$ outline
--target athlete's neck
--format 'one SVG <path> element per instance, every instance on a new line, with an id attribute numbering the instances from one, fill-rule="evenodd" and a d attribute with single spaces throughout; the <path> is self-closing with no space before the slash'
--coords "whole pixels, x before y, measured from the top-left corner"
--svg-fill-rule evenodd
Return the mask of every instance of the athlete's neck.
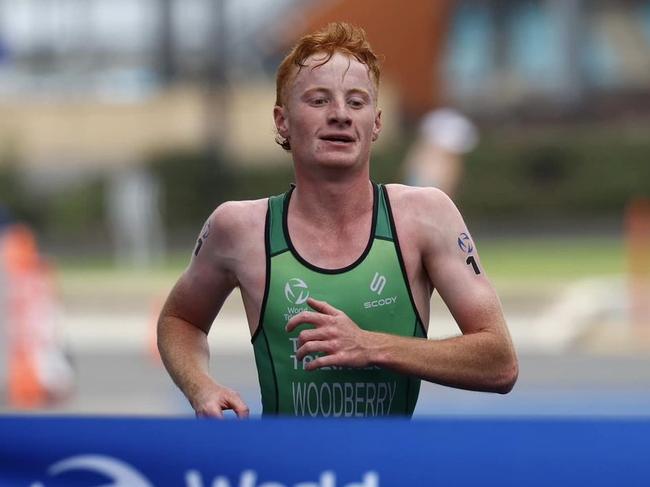
<path id="1" fill-rule="evenodd" d="M 307 178 L 297 178 L 296 185 L 291 200 L 291 212 L 300 217 L 307 217 L 312 221 L 325 225 L 346 225 L 353 221 L 358 223 L 358 219 L 372 211 L 373 203 L 373 187 L 366 173 L 363 177 L 351 178 L 344 180 L 314 180 Z"/>

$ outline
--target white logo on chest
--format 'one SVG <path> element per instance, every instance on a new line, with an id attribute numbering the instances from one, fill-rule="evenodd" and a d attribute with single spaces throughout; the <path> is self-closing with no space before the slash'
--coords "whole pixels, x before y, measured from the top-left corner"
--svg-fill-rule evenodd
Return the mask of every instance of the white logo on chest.
<path id="1" fill-rule="evenodd" d="M 364 309 L 376 308 L 388 305 L 395 304 L 398 296 L 393 296 L 391 297 L 383 298 L 375 300 L 368 301 L 363 303 Z M 369 287 L 371 291 L 376 293 L 379 295 L 381 294 L 387 282 L 386 277 L 376 272 L 371 282 Z"/>
<path id="2" fill-rule="evenodd" d="M 364 303 L 364 308 L 368 309 L 371 308 L 375 308 L 393 304 L 395 304 L 397 299 L 397 295 L 392 297 L 384 298 L 376 300 L 369 301 Z"/>
<path id="3" fill-rule="evenodd" d="M 286 299 L 293 304 L 300 305 L 305 303 L 309 297 L 309 290 L 307 284 L 302 280 L 298 278 L 291 278 L 285 285 L 284 291 Z"/>
<path id="4" fill-rule="evenodd" d="M 381 275 L 377 272 L 376 272 L 370 284 L 370 290 L 377 293 L 378 295 L 381 294 L 387 281 L 385 277 L 386 276 Z"/>

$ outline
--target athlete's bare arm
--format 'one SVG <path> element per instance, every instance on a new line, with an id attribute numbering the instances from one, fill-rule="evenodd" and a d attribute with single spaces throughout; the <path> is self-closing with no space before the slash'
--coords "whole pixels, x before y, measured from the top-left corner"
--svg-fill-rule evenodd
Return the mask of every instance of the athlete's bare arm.
<path id="1" fill-rule="evenodd" d="M 248 416 L 248 408 L 237 392 L 215 382 L 209 375 L 209 352 L 207 336 L 212 323 L 227 297 L 239 283 L 239 264 L 247 246 L 242 244 L 242 239 L 250 228 L 244 228 L 245 215 L 250 212 L 250 202 L 232 202 L 223 204 L 212 213 L 201 232 L 190 263 L 169 294 L 160 316 L 158 324 L 158 347 L 164 363 L 171 377 L 186 396 L 198 416 L 223 417 L 223 410 L 232 409 L 240 417 Z M 244 241 L 252 240 L 248 234 Z"/>
<path id="2" fill-rule="evenodd" d="M 392 194 L 401 199 L 400 209 L 413 216 L 410 221 L 417 223 L 417 234 L 403 224 L 404 230 L 417 239 L 422 261 L 430 282 L 437 290 L 462 332 L 462 336 L 441 340 L 409 340 L 408 346 L 402 340 L 380 344 L 379 362 L 396 370 L 413 373 L 430 381 L 461 388 L 505 393 L 511 390 L 516 380 L 518 371 L 516 355 L 507 328 L 499 299 L 482 266 L 475 245 L 459 212 L 451 200 L 442 192 L 434 188 L 412 188 L 395 186 Z"/>
<path id="3" fill-rule="evenodd" d="M 304 312 L 292 318 L 287 325 L 289 331 L 305 323 L 312 323 L 316 328 L 302 331 L 299 336 L 298 358 L 318 352 L 327 353 L 306 366 L 311 369 L 332 365 L 360 367 L 377 365 L 437 383 L 465 389 L 505 393 L 511 390 L 517 378 L 518 369 L 516 356 L 505 322 L 499 300 L 482 267 L 477 252 L 460 214 L 449 198 L 438 190 L 431 188 L 411 188 L 395 185 L 389 190 L 400 241 L 408 240 L 408 244 L 402 244 L 403 252 L 418 252 L 431 286 L 436 288 L 452 314 L 462 332 L 462 336 L 441 340 L 430 340 L 367 332 L 359 328 L 345 314 L 326 303 L 310 300 L 309 304 L 314 308 L 315 312 Z M 422 290 L 414 289 L 414 295 L 423 295 Z"/>

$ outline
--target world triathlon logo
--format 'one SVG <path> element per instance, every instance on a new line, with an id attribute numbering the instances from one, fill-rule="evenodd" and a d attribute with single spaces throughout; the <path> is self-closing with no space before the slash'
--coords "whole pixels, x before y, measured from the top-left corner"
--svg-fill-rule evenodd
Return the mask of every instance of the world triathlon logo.
<path id="1" fill-rule="evenodd" d="M 133 466 L 116 458 L 102 455 L 80 455 L 65 459 L 54 464 L 48 468 L 47 474 L 50 478 L 68 474 L 77 475 L 81 472 L 96 474 L 109 479 L 109 483 L 103 482 L 101 487 L 154 487 L 154 484 Z M 185 470 L 183 485 L 190 487 L 208 485 L 225 487 L 234 486 L 247 486 L 252 487 L 264 485 L 282 487 L 289 487 L 289 483 L 275 482 L 259 482 L 259 473 L 251 469 L 246 469 L 239 474 L 239 478 L 232 484 L 230 476 L 220 475 L 213 478 L 211 483 L 209 478 L 204 478 L 201 472 L 195 469 Z M 320 473 L 318 481 L 314 482 L 302 482 L 293 486 L 295 487 L 308 485 L 319 486 L 337 486 L 337 473 L 331 470 L 327 470 Z M 354 482 L 343 485 L 342 487 L 375 487 L 381 484 L 378 472 L 370 470 L 364 473 L 361 482 Z M 44 482 L 38 481 L 30 483 L 29 487 L 48 487 Z M 63 479 L 59 478 L 49 484 L 63 485 Z M 67 485 L 82 485 L 78 482 L 68 482 Z M 177 472 L 182 476 L 184 472 Z"/>
<path id="2" fill-rule="evenodd" d="M 73 471 L 89 471 L 100 474 L 112 480 L 112 482 L 107 484 L 101 484 L 105 487 L 153 487 L 153 484 L 140 473 L 130 465 L 122 461 L 112 457 L 99 455 L 79 455 L 63 460 L 49 467 L 48 474 L 53 477 Z M 42 482 L 34 482 L 29 487 L 46 487 Z"/>
<path id="3" fill-rule="evenodd" d="M 459 236 L 458 241 L 458 245 L 460 249 L 464 252 L 470 254 L 473 250 L 473 244 L 470 237 L 469 237 L 467 233 L 461 233 Z"/>
<path id="4" fill-rule="evenodd" d="M 309 290 L 307 284 L 302 280 L 298 278 L 292 278 L 286 283 L 284 288 L 285 296 L 289 302 L 298 305 L 304 304 L 309 297 Z"/>

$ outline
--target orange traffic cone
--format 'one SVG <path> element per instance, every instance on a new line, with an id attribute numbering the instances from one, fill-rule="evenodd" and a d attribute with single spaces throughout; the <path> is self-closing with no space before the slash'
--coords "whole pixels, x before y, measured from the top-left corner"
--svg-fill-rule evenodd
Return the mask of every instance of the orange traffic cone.
<path id="1" fill-rule="evenodd" d="M 6 230 L 0 244 L 0 254 L 8 283 L 6 301 L 8 329 L 8 397 L 9 405 L 14 408 L 33 408 L 45 406 L 53 399 L 57 399 L 66 395 L 72 390 L 72 372 L 60 349 L 56 334 L 55 311 L 55 296 L 51 270 L 40 257 L 34 236 L 30 229 L 23 225 L 16 225 Z"/>
<path id="2" fill-rule="evenodd" d="M 23 347 L 14 347 L 9 356 L 8 381 L 8 403 L 12 408 L 21 409 L 27 409 L 40 407 L 46 403 L 48 398 L 47 393 L 40 383 L 33 359 L 33 356 Z"/>

